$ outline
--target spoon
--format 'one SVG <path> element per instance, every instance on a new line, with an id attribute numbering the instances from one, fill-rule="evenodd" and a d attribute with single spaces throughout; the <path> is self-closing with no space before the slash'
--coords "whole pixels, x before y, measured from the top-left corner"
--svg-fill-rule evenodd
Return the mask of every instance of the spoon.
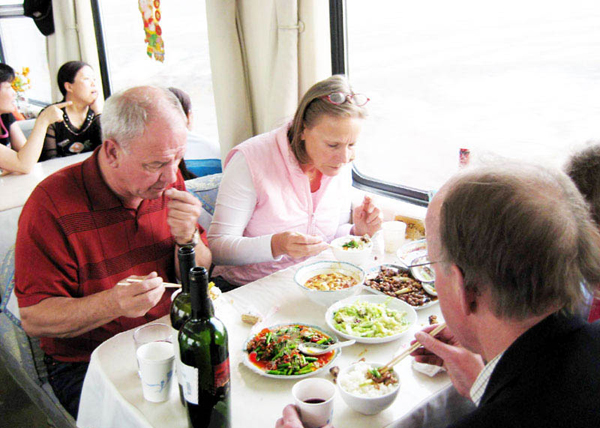
<path id="1" fill-rule="evenodd" d="M 340 342 L 330 345 L 316 344 L 300 343 L 298 348 L 301 353 L 308 355 L 321 355 L 333 351 L 333 350 L 352 345 L 357 341 L 354 340 L 347 340 L 349 341 Z"/>

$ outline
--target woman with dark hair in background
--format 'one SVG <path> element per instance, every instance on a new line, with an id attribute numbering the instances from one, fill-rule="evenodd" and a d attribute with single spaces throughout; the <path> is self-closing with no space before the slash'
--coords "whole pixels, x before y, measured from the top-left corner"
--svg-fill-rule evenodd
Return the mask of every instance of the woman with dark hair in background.
<path id="1" fill-rule="evenodd" d="M 10 66 L 0 63 L 0 171 L 4 173 L 13 172 L 28 173 L 35 164 L 40 156 L 44 141 L 44 136 L 49 126 L 55 122 L 59 122 L 63 120 L 60 108 L 68 106 L 71 102 L 64 102 L 45 109 L 38 117 L 29 138 L 26 138 L 13 115 L 16 94 L 11 85 L 15 77 L 14 71 Z"/>
<path id="2" fill-rule="evenodd" d="M 98 91 L 96 87 L 94 70 L 86 63 L 81 61 L 69 61 L 61 66 L 57 75 L 58 86 L 63 96 L 63 101 L 71 101 L 70 105 L 62 109 L 63 121 L 51 125 L 48 129 L 45 140 L 41 160 L 45 160 L 57 157 L 62 157 L 92 151 L 102 143 L 100 120 L 100 113 Z"/>

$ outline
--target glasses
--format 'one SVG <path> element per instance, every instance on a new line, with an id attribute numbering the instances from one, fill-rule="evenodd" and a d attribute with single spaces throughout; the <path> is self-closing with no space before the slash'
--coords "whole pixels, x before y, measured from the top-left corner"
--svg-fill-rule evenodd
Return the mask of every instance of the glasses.
<path id="1" fill-rule="evenodd" d="M 362 94 L 347 94 L 340 92 L 335 92 L 320 98 L 325 99 L 331 103 L 336 105 L 340 105 L 346 102 L 352 102 L 358 106 L 363 106 L 371 100 L 366 96 Z"/>
<path id="2" fill-rule="evenodd" d="M 417 267 L 430 265 L 443 262 L 444 261 L 429 261 L 420 263 L 414 264 L 413 264 L 406 266 L 409 268 Z"/>

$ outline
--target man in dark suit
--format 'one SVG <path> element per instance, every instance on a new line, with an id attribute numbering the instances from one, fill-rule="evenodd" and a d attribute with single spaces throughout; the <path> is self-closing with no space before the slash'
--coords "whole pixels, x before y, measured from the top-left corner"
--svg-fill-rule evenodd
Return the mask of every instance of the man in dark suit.
<path id="1" fill-rule="evenodd" d="M 535 166 L 503 164 L 499 166 L 467 170 L 450 180 L 436 195 L 429 207 L 426 219 L 428 255 L 436 275 L 436 287 L 447 328 L 434 339 L 427 334 L 434 326 L 416 334 L 416 339 L 424 346 L 413 354 L 417 361 L 445 366 L 457 391 L 474 402 L 476 407 L 457 421 L 434 417 L 435 422 L 422 419 L 418 426 L 483 427 L 574 427 L 600 427 L 600 323 L 589 324 L 577 315 L 584 300 L 586 284 L 600 284 L 600 236 L 576 187 L 563 173 Z M 293 406 L 287 406 L 276 428 L 294 428 L 302 426 Z M 394 426 L 407 427 L 404 419 Z"/>
<path id="2" fill-rule="evenodd" d="M 520 165 L 503 165 L 496 168 L 482 168 L 468 171 L 454 178 L 440 190 L 429 207 L 426 219 L 428 253 L 436 274 L 436 285 L 444 318 L 449 328 L 435 339 L 421 331 L 415 336 L 425 348 L 414 352 L 417 361 L 443 365 L 447 370 L 458 392 L 472 400 L 478 407 L 451 427 L 600 427 L 600 325 L 588 324 L 577 315 L 585 297 L 581 284 L 598 284 L 600 279 L 600 238 L 580 194 L 566 175 L 539 167 Z"/>

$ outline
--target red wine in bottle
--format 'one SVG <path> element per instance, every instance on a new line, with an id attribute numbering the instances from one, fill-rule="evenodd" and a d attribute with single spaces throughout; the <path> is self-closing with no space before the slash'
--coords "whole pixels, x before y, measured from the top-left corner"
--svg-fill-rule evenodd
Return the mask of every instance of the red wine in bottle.
<path id="1" fill-rule="evenodd" d="M 180 280 L 182 285 L 181 292 L 176 295 L 173 300 L 170 309 L 170 318 L 173 329 L 173 342 L 175 358 L 175 363 L 181 403 L 185 405 L 182 386 L 183 382 L 181 374 L 179 345 L 177 341 L 177 337 L 180 329 L 185 322 L 190 318 L 191 314 L 190 276 L 190 269 L 196 266 L 195 259 L 195 250 L 193 246 L 183 246 L 178 249 L 178 256 L 180 275 Z"/>
<path id="2" fill-rule="evenodd" d="M 183 379 L 183 391 L 186 403 L 188 419 L 193 428 L 231 428 L 230 383 L 230 374 L 227 331 L 223 323 L 214 316 L 214 310 L 208 294 L 208 273 L 204 267 L 194 267 L 190 273 L 190 287 L 192 315 L 181 328 L 178 338 L 180 350 L 181 364 Z"/>

